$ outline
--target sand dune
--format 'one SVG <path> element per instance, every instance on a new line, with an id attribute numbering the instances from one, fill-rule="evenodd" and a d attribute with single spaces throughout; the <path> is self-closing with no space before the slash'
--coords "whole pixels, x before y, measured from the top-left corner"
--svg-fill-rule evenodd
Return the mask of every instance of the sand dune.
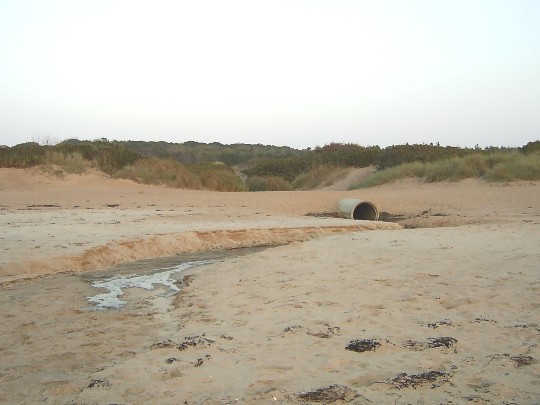
<path id="1" fill-rule="evenodd" d="M 525 182 L 494 186 L 474 179 L 458 183 L 424 184 L 412 180 L 359 191 L 335 191 L 252 193 L 218 193 L 164 188 L 111 179 L 97 173 L 60 179 L 36 171 L 1 169 L 0 174 L 0 268 L 2 320 L 0 324 L 0 402 L 9 404 L 54 403 L 89 404 L 116 403 L 134 404 L 315 403 L 538 403 L 540 392 L 539 309 L 540 184 Z M 85 272 L 107 268 L 114 264 L 171 254 L 260 245 L 283 245 L 245 256 L 232 257 L 191 269 L 179 293 L 170 297 L 165 290 L 130 289 L 125 292 L 125 309 L 89 312 L 87 298 L 95 293 Z M 340 198 L 357 198 L 372 201 L 393 223 L 360 222 L 331 217 Z"/>

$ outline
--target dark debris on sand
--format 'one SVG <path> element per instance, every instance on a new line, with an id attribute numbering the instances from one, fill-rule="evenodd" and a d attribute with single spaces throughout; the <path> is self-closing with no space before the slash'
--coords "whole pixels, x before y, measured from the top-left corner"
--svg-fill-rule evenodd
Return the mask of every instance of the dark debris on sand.
<path id="1" fill-rule="evenodd" d="M 427 383 L 432 383 L 431 388 L 435 388 L 449 381 L 449 374 L 441 371 L 428 371 L 422 373 L 413 375 L 409 375 L 406 373 L 399 373 L 396 377 L 392 379 L 387 381 L 388 385 L 395 389 L 414 388 L 423 385 Z"/>
<path id="2" fill-rule="evenodd" d="M 105 379 L 103 380 L 97 379 L 93 379 L 89 384 L 87 387 L 88 388 L 103 388 L 108 389 L 112 386 L 111 385 L 109 381 Z"/>
<path id="3" fill-rule="evenodd" d="M 511 360 L 515 368 L 519 368 L 531 365 L 537 363 L 537 360 L 530 356 L 521 354 L 512 356 L 506 352 L 501 354 L 488 355 L 489 361 L 483 366 L 483 370 L 490 365 L 493 361 L 502 360 Z"/>
<path id="4" fill-rule="evenodd" d="M 300 329 L 303 329 L 303 327 L 299 325 L 291 325 L 293 326 L 289 326 L 284 329 L 283 332 L 287 333 L 288 332 L 292 332 L 296 331 Z"/>
<path id="5" fill-rule="evenodd" d="M 437 337 L 435 338 L 428 338 L 424 341 L 417 341 L 409 340 L 404 342 L 403 345 L 406 348 L 414 350 L 424 350 L 430 348 L 435 348 L 442 347 L 449 348 L 453 346 L 458 340 L 452 337 Z"/>
<path id="6" fill-rule="evenodd" d="M 327 387 L 320 388 L 312 391 L 298 393 L 297 396 L 300 400 L 310 403 L 312 402 L 329 404 L 338 401 L 342 401 L 349 402 L 361 396 L 355 391 L 345 386 L 341 385 L 334 384 Z"/>
<path id="7" fill-rule="evenodd" d="M 358 352 L 374 351 L 382 345 L 377 340 L 371 339 L 358 339 L 350 342 L 345 348 L 346 350 Z"/>
<path id="8" fill-rule="evenodd" d="M 427 327 L 434 329 L 436 329 L 440 326 L 453 326 L 451 320 L 445 319 L 445 320 L 433 322 L 427 324 Z"/>
<path id="9" fill-rule="evenodd" d="M 310 212 L 304 215 L 307 216 L 323 218 L 340 218 L 342 217 L 340 213 L 338 212 Z"/>
<path id="10" fill-rule="evenodd" d="M 530 356 L 522 355 L 517 355 L 515 356 L 511 356 L 510 359 L 515 362 L 516 367 L 519 368 L 523 366 L 526 366 L 534 364 L 536 362 L 534 358 Z"/>
<path id="11" fill-rule="evenodd" d="M 428 348 L 444 347 L 449 348 L 452 346 L 456 343 L 457 343 L 457 339 L 456 339 L 452 337 L 439 337 L 435 338 L 428 338 L 426 344 Z"/>
<path id="12" fill-rule="evenodd" d="M 183 342 L 179 343 L 169 340 L 164 341 L 155 343 L 149 348 L 152 350 L 156 349 L 169 348 L 175 348 L 181 351 L 185 350 L 191 347 L 208 347 L 216 341 L 213 339 L 208 338 L 203 335 L 201 336 L 185 337 Z"/>

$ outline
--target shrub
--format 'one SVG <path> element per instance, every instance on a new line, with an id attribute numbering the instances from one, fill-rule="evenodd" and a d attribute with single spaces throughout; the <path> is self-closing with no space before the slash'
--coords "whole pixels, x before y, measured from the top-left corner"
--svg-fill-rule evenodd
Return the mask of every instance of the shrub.
<path id="1" fill-rule="evenodd" d="M 197 189 L 201 187 L 200 182 L 196 174 L 191 171 L 178 162 L 170 159 L 165 160 L 153 158 L 143 158 L 138 160 L 133 164 L 124 167 L 114 173 L 114 177 L 127 179 L 146 184 L 165 184 L 172 187 L 181 188 L 192 188 Z"/>
<path id="2" fill-rule="evenodd" d="M 106 173 L 111 174 L 125 166 L 130 165 L 134 163 L 142 157 L 138 154 L 120 146 L 112 144 L 107 144 L 107 146 L 98 149 L 95 161 L 100 169 Z"/>
<path id="3" fill-rule="evenodd" d="M 522 151 L 527 154 L 532 153 L 539 153 L 540 151 L 540 140 L 535 140 L 537 141 L 529 142 L 521 148 Z"/>
<path id="4" fill-rule="evenodd" d="M 91 166 L 91 162 L 84 159 L 82 155 L 78 152 L 71 153 L 67 154 L 60 152 L 52 150 L 47 150 L 45 154 L 45 163 L 51 165 L 55 165 L 60 167 L 68 173 L 79 174 L 86 172 Z"/>
<path id="5" fill-rule="evenodd" d="M 532 153 L 526 155 L 518 156 L 505 162 L 503 161 L 496 163 L 486 172 L 485 179 L 489 181 L 503 181 L 526 180 L 540 180 L 540 154 L 536 153 Z"/>
<path id="6" fill-rule="evenodd" d="M 45 148 L 34 142 L 29 142 L 14 146 L 10 148 L 0 148 L 0 167 L 27 168 L 43 164 L 45 159 Z"/>
<path id="7" fill-rule="evenodd" d="M 411 145 L 408 144 L 404 145 L 396 145 L 390 146 L 382 150 L 379 154 L 376 161 L 376 167 L 380 170 L 400 165 L 405 163 L 420 162 L 428 163 L 451 158 L 464 156 L 473 152 L 473 150 L 447 146 L 443 147 L 437 145 L 427 144 L 415 144 Z"/>
<path id="8" fill-rule="evenodd" d="M 356 144 L 348 143 L 331 143 L 322 147 L 317 147 L 313 152 L 316 163 L 330 166 L 351 167 L 365 167 L 374 165 L 381 151 L 378 146 L 372 147 L 364 147 Z"/>
<path id="9" fill-rule="evenodd" d="M 348 172 L 346 169 L 324 165 L 313 167 L 313 168 L 301 174 L 294 180 L 293 185 L 294 189 L 308 190 L 316 188 L 320 186 L 328 186 L 334 183 L 338 179 L 344 177 Z"/>
<path id="10" fill-rule="evenodd" d="M 231 191 L 235 192 L 240 191 L 245 191 L 245 187 L 241 179 L 237 176 L 233 172 L 224 170 L 207 170 L 200 173 L 199 176 L 202 186 L 210 190 L 219 191 Z"/>
<path id="11" fill-rule="evenodd" d="M 353 144 L 332 143 L 322 147 L 318 147 L 312 151 L 307 152 L 297 157 L 279 158 L 274 158 L 260 162 L 254 167 L 243 172 L 249 176 L 257 176 L 261 177 L 276 176 L 293 183 L 300 176 L 321 166 L 336 167 L 366 167 L 374 164 L 380 152 L 380 147 L 364 147 Z"/>
<path id="12" fill-rule="evenodd" d="M 515 151 L 503 150 L 492 153 L 477 153 L 458 158 L 443 160 L 432 163 L 425 163 L 417 162 L 404 164 L 377 172 L 362 182 L 351 187 L 351 189 L 370 187 L 394 181 L 408 177 L 417 177 L 429 182 L 446 181 L 457 181 L 469 178 L 482 178 L 489 181 L 540 180 L 540 154 L 536 153 L 525 154 Z"/>
<path id="13" fill-rule="evenodd" d="M 305 157 L 293 158 L 278 158 L 264 161 L 260 163 L 254 168 L 244 171 L 245 175 L 265 178 L 268 177 L 278 177 L 291 183 L 298 175 L 310 169 L 313 164 L 313 160 L 310 155 Z"/>
<path id="14" fill-rule="evenodd" d="M 246 184 L 249 191 L 288 191 L 292 190 L 291 184 L 285 180 L 279 177 L 275 176 L 251 176 L 246 179 Z"/>

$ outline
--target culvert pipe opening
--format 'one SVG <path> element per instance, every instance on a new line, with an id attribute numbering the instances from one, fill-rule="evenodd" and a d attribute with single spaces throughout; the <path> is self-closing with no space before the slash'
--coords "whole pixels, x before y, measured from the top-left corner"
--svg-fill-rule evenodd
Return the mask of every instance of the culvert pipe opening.
<path id="1" fill-rule="evenodd" d="M 379 213 L 375 205 L 370 202 L 354 199 L 342 199 L 339 203 L 339 208 L 340 212 L 345 218 L 357 220 L 365 220 L 378 221 Z"/>

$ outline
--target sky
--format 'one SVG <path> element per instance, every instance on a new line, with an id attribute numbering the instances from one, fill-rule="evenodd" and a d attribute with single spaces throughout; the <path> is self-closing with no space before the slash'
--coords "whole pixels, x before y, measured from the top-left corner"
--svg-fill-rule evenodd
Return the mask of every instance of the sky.
<path id="1" fill-rule="evenodd" d="M 0 143 L 9 146 L 30 141 L 60 141 L 68 138 L 181 142 L 185 141 L 262 144 L 307 148 L 335 142 L 355 143 L 363 146 L 424 143 L 459 146 L 520 146 L 540 138 L 540 0 L 154 0 L 0 0 Z"/>

